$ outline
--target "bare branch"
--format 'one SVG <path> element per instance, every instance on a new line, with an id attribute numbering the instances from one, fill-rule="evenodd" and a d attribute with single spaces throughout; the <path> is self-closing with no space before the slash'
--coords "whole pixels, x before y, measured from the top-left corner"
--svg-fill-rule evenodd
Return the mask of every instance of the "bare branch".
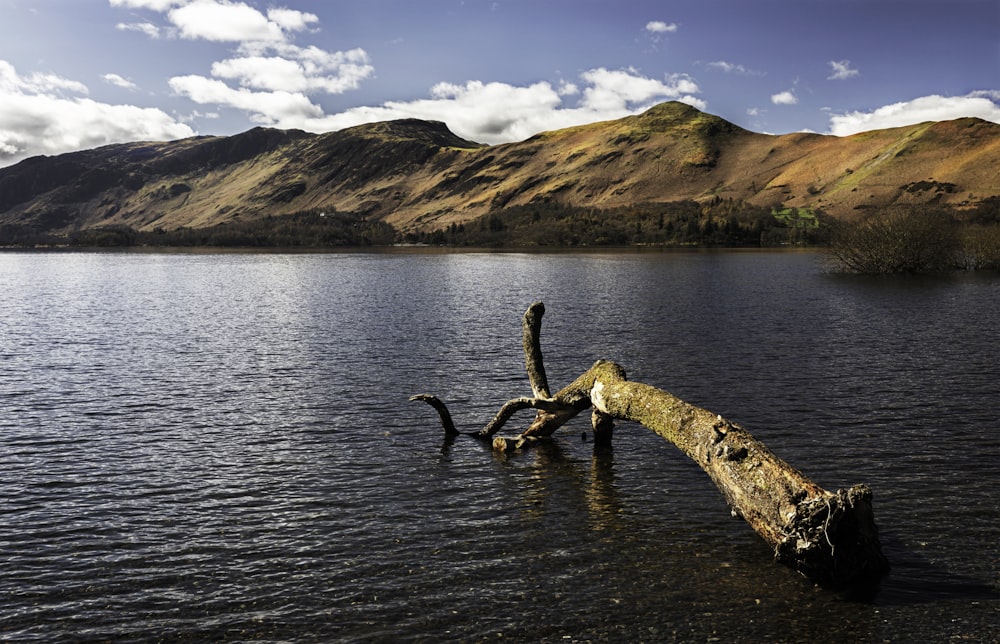
<path id="1" fill-rule="evenodd" d="M 455 426 L 446 405 L 440 399 L 433 395 L 429 394 L 419 394 L 410 397 L 409 401 L 424 401 L 433 407 L 438 413 L 446 436 L 457 436 L 461 433 Z"/>
<path id="2" fill-rule="evenodd" d="M 483 439 L 490 438 L 501 429 L 504 425 L 517 411 L 530 408 L 553 413 L 560 413 L 565 410 L 565 406 L 556 400 L 525 397 L 508 400 L 484 428 L 475 432 L 461 432 L 455 425 L 446 404 L 437 397 L 430 394 L 419 394 L 410 397 L 409 401 L 423 401 L 433 407 L 438 413 L 446 436 L 456 436 L 464 433 Z"/>
<path id="3" fill-rule="evenodd" d="M 523 333 L 522 338 L 527 372 L 535 398 L 551 398 L 549 386 L 544 367 L 540 343 L 540 333 L 541 323 L 545 310 L 543 302 L 535 302 L 528 308 L 523 317 L 522 326 Z"/>
<path id="4" fill-rule="evenodd" d="M 557 400 L 523 397 L 513 399 L 504 404 L 494 417 L 483 429 L 476 433 L 477 437 L 484 439 L 489 438 L 498 432 L 514 413 L 523 409 L 532 408 L 542 411 L 557 413 L 562 410 L 563 406 Z"/>

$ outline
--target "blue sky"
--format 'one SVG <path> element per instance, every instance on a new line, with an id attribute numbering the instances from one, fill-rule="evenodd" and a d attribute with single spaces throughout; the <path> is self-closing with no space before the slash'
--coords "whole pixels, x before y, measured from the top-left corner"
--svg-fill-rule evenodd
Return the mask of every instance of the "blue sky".
<path id="1" fill-rule="evenodd" d="M 665 100 L 681 100 L 755 131 L 777 134 L 803 130 L 839 135 L 930 120 L 975 116 L 1000 123 L 1000 0 L 329 0 L 0 0 L 0 167 L 37 154 L 52 154 L 122 141 L 175 139 L 198 134 L 234 134 L 258 125 L 323 132 L 377 120 L 412 117 L 445 121 L 460 136 L 490 144 L 523 139 L 540 131 L 626 116 Z"/>

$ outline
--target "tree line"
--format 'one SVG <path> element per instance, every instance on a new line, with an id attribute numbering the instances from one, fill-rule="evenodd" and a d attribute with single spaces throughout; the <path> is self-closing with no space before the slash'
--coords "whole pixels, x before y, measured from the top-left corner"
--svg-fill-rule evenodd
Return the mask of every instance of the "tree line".
<path id="1" fill-rule="evenodd" d="M 385 222 L 369 220 L 352 213 L 312 210 L 289 215 L 265 217 L 201 228 L 157 229 L 143 232 L 124 225 L 100 226 L 59 235 L 28 225 L 0 224 L 0 246 L 67 245 L 77 247 L 175 246 L 264 247 L 320 247 L 380 246 L 404 243 L 451 246 L 512 247 L 538 246 L 547 247 L 652 245 L 733 247 L 790 244 L 819 244 L 824 240 L 821 225 L 790 226 L 788 216 L 778 217 L 771 210 L 720 197 L 708 203 L 686 201 L 604 209 L 565 206 L 547 203 L 500 209 L 471 221 L 426 231 L 401 233 Z"/>
<path id="2" fill-rule="evenodd" d="M 435 230 L 401 233 L 389 224 L 348 213 L 317 210 L 227 223 L 205 228 L 141 231 L 122 225 L 102 226 L 60 235 L 28 225 L 0 223 L 0 247 L 62 246 L 79 247 L 120 247 L 139 246 L 174 247 L 318 248 L 384 246 L 402 243 L 460 247 L 575 247 L 643 245 L 673 247 L 757 247 L 799 245 L 825 247 L 835 271 L 871 274 L 920 273 L 954 270 L 1000 270 L 1000 197 L 992 197 L 972 207 L 958 209 L 937 203 L 862 210 L 850 220 L 833 220 L 818 210 L 753 206 L 737 200 L 717 198 L 705 203 L 685 201 L 600 209 L 543 203 L 504 208 L 465 223 L 453 223 Z"/>
<path id="3" fill-rule="evenodd" d="M 143 246 L 166 247 L 196 247 L 297 248 L 386 246 L 397 242 L 397 231 L 390 225 L 380 221 L 370 221 L 351 214 L 322 211 L 308 211 L 285 216 L 267 216 L 258 219 L 231 222 L 203 228 L 154 229 L 149 231 L 140 231 L 124 225 L 107 225 L 71 232 L 66 237 L 38 231 L 26 226 L 0 225 L 0 246 L 67 245 L 73 247 L 122 247 Z"/>
<path id="4" fill-rule="evenodd" d="M 616 246 L 635 245 L 745 247 L 785 245 L 815 245 L 823 243 L 825 231 L 819 223 L 823 215 L 811 212 L 800 221 L 793 216 L 779 217 L 773 209 L 754 206 L 732 199 L 716 198 L 706 203 L 684 201 L 599 209 L 543 203 L 505 208 L 466 223 L 454 223 L 440 229 L 406 234 L 405 242 L 448 246 L 515 247 L 535 246 L 542 247 Z"/>

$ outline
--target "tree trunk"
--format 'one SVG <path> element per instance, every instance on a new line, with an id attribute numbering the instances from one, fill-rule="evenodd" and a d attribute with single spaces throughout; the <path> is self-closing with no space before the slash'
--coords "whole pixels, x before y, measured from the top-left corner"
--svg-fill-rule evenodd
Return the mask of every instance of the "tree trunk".
<path id="1" fill-rule="evenodd" d="M 628 381 L 622 367 L 610 361 L 599 361 L 569 385 L 550 397 L 540 349 L 539 334 L 544 307 L 541 302 L 533 304 L 524 315 L 523 340 L 527 369 L 534 397 L 509 400 L 485 428 L 473 434 L 480 439 L 492 439 L 494 450 L 520 449 L 548 436 L 580 412 L 593 406 L 592 423 L 596 443 L 610 443 L 614 419 L 638 422 L 674 444 L 704 470 L 724 495 L 734 514 L 743 518 L 774 550 L 776 559 L 793 567 L 816 582 L 835 587 L 873 584 L 888 571 L 888 563 L 882 553 L 871 507 L 872 492 L 865 484 L 832 493 L 824 490 L 782 460 L 740 426 L 652 386 Z M 536 408 L 536 418 L 521 435 L 511 438 L 494 436 L 518 409 Z M 410 399 L 426 401 L 437 409 L 447 434 L 458 434 L 442 401 L 423 393 Z"/>

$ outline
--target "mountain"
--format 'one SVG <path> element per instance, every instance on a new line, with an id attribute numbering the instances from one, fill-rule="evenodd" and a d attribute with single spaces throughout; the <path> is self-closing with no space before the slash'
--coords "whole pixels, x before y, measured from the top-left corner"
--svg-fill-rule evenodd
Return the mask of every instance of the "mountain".
<path id="1" fill-rule="evenodd" d="M 521 142 L 487 146 L 459 138 L 442 123 L 409 119 L 364 125 L 324 134 L 258 128 L 230 137 L 196 137 L 172 142 L 119 144 L 50 157 L 34 157 L 0 170 L 0 224 L 62 234 L 116 224 L 138 230 L 201 228 L 280 215 L 327 210 L 390 224 L 400 231 L 434 230 L 528 204 L 599 210 L 669 202 L 729 199 L 752 206 L 814 208 L 836 217 L 899 203 L 941 203 L 963 208 L 1000 195 L 1000 125 L 973 118 L 873 131 L 845 137 L 800 133 L 777 136 L 751 132 L 684 104 L 668 101 L 635 116 L 539 134 Z"/>

